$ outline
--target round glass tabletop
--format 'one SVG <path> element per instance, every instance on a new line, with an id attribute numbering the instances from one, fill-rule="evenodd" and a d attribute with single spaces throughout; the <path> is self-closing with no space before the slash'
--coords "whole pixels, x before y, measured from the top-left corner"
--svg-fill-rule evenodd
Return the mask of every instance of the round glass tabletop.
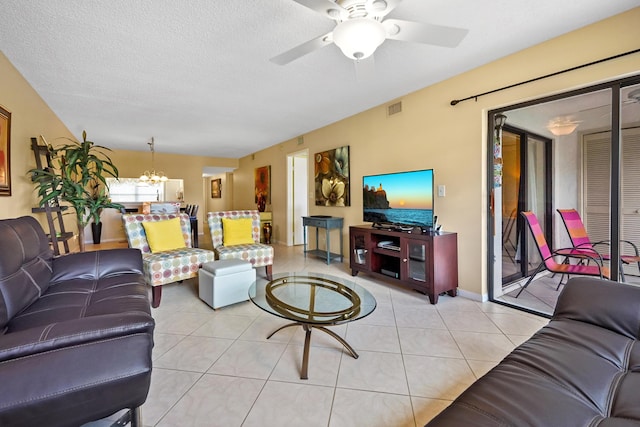
<path id="1" fill-rule="evenodd" d="M 252 302 L 260 308 L 274 315 L 299 323 L 315 325 L 335 325 L 352 321 L 365 317 L 374 311 L 376 307 L 376 301 L 373 295 L 361 286 L 351 281 L 341 278 L 320 273 L 310 272 L 291 272 L 272 275 L 272 281 L 259 276 L 249 289 L 249 296 Z"/>

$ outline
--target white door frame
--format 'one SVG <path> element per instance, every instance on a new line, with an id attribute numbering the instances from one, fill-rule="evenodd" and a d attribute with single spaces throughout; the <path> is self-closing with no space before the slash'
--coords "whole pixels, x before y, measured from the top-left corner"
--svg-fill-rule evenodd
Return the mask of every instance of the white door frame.
<path id="1" fill-rule="evenodd" d="M 286 246 L 299 245 L 303 244 L 302 216 L 308 215 L 309 184 L 308 157 L 308 149 L 295 152 L 287 155 L 287 202 L 286 225 Z"/>

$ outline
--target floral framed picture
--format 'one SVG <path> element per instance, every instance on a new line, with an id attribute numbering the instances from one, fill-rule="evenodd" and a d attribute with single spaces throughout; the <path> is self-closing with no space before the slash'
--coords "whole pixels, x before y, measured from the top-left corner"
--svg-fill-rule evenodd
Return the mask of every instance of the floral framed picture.
<path id="1" fill-rule="evenodd" d="M 315 204 L 318 206 L 336 206 L 341 207 L 350 206 L 349 153 L 349 146 L 343 146 L 338 148 L 318 153 L 314 155 L 315 171 Z"/>
<path id="2" fill-rule="evenodd" d="M 10 141 L 11 113 L 0 106 L 0 196 L 11 196 L 10 150 Z"/>
<path id="3" fill-rule="evenodd" d="M 267 204 L 271 203 L 270 194 L 270 165 L 256 168 L 254 172 L 255 190 L 255 203 L 259 203 L 261 198 L 263 199 L 263 203 Z"/>
<path id="4" fill-rule="evenodd" d="M 212 179 L 211 182 L 211 198 L 221 198 L 221 180 L 220 178 L 218 179 Z"/>

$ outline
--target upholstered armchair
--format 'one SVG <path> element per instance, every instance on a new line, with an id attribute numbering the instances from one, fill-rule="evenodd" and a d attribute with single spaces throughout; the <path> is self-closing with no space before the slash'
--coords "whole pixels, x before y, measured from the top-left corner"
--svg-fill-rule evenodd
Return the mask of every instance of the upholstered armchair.
<path id="1" fill-rule="evenodd" d="M 264 266 L 267 278 L 271 279 L 274 254 L 274 250 L 272 246 L 260 243 L 260 218 L 258 210 L 245 210 L 241 211 L 207 212 L 207 219 L 212 241 L 213 248 L 218 259 L 222 260 L 229 259 L 241 259 L 250 262 L 255 268 Z"/>
<path id="2" fill-rule="evenodd" d="M 155 309 L 160 305 L 162 285 L 175 282 L 179 282 L 197 276 L 200 266 L 215 259 L 215 253 L 209 250 L 192 247 L 190 218 L 186 213 L 178 214 L 123 214 L 122 219 L 126 236 L 128 240 L 129 247 L 138 249 L 142 252 L 144 279 L 152 288 L 152 305 Z M 152 242 L 151 246 L 148 224 L 163 222 L 179 218 L 180 226 L 177 237 L 178 243 L 165 245 L 166 241 L 155 250 Z M 169 233 L 165 230 L 158 230 L 160 237 L 164 240 Z"/>

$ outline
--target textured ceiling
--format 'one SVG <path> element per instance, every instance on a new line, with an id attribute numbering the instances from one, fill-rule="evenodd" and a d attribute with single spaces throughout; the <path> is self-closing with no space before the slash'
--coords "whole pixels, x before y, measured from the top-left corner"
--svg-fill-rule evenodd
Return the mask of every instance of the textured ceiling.
<path id="1" fill-rule="evenodd" d="M 507 55 L 640 5 L 640 0 L 495 0 L 488 2 L 473 0 L 403 0 L 387 17 L 470 29 L 467 37 L 454 49 L 388 40 L 375 52 L 375 73 L 357 80 L 354 64 L 333 44 L 284 66 L 274 64 L 268 59 L 333 29 L 334 22 L 291 0 L 192 0 L 185 2 L 170 0 L 3 0 L 0 15 L 0 48 L 77 138 L 85 128 L 91 139 L 111 148 L 145 151 L 151 136 L 155 136 L 155 151 L 237 158 L 295 137 Z M 451 94 L 452 98 L 470 95 L 464 92 Z"/>

